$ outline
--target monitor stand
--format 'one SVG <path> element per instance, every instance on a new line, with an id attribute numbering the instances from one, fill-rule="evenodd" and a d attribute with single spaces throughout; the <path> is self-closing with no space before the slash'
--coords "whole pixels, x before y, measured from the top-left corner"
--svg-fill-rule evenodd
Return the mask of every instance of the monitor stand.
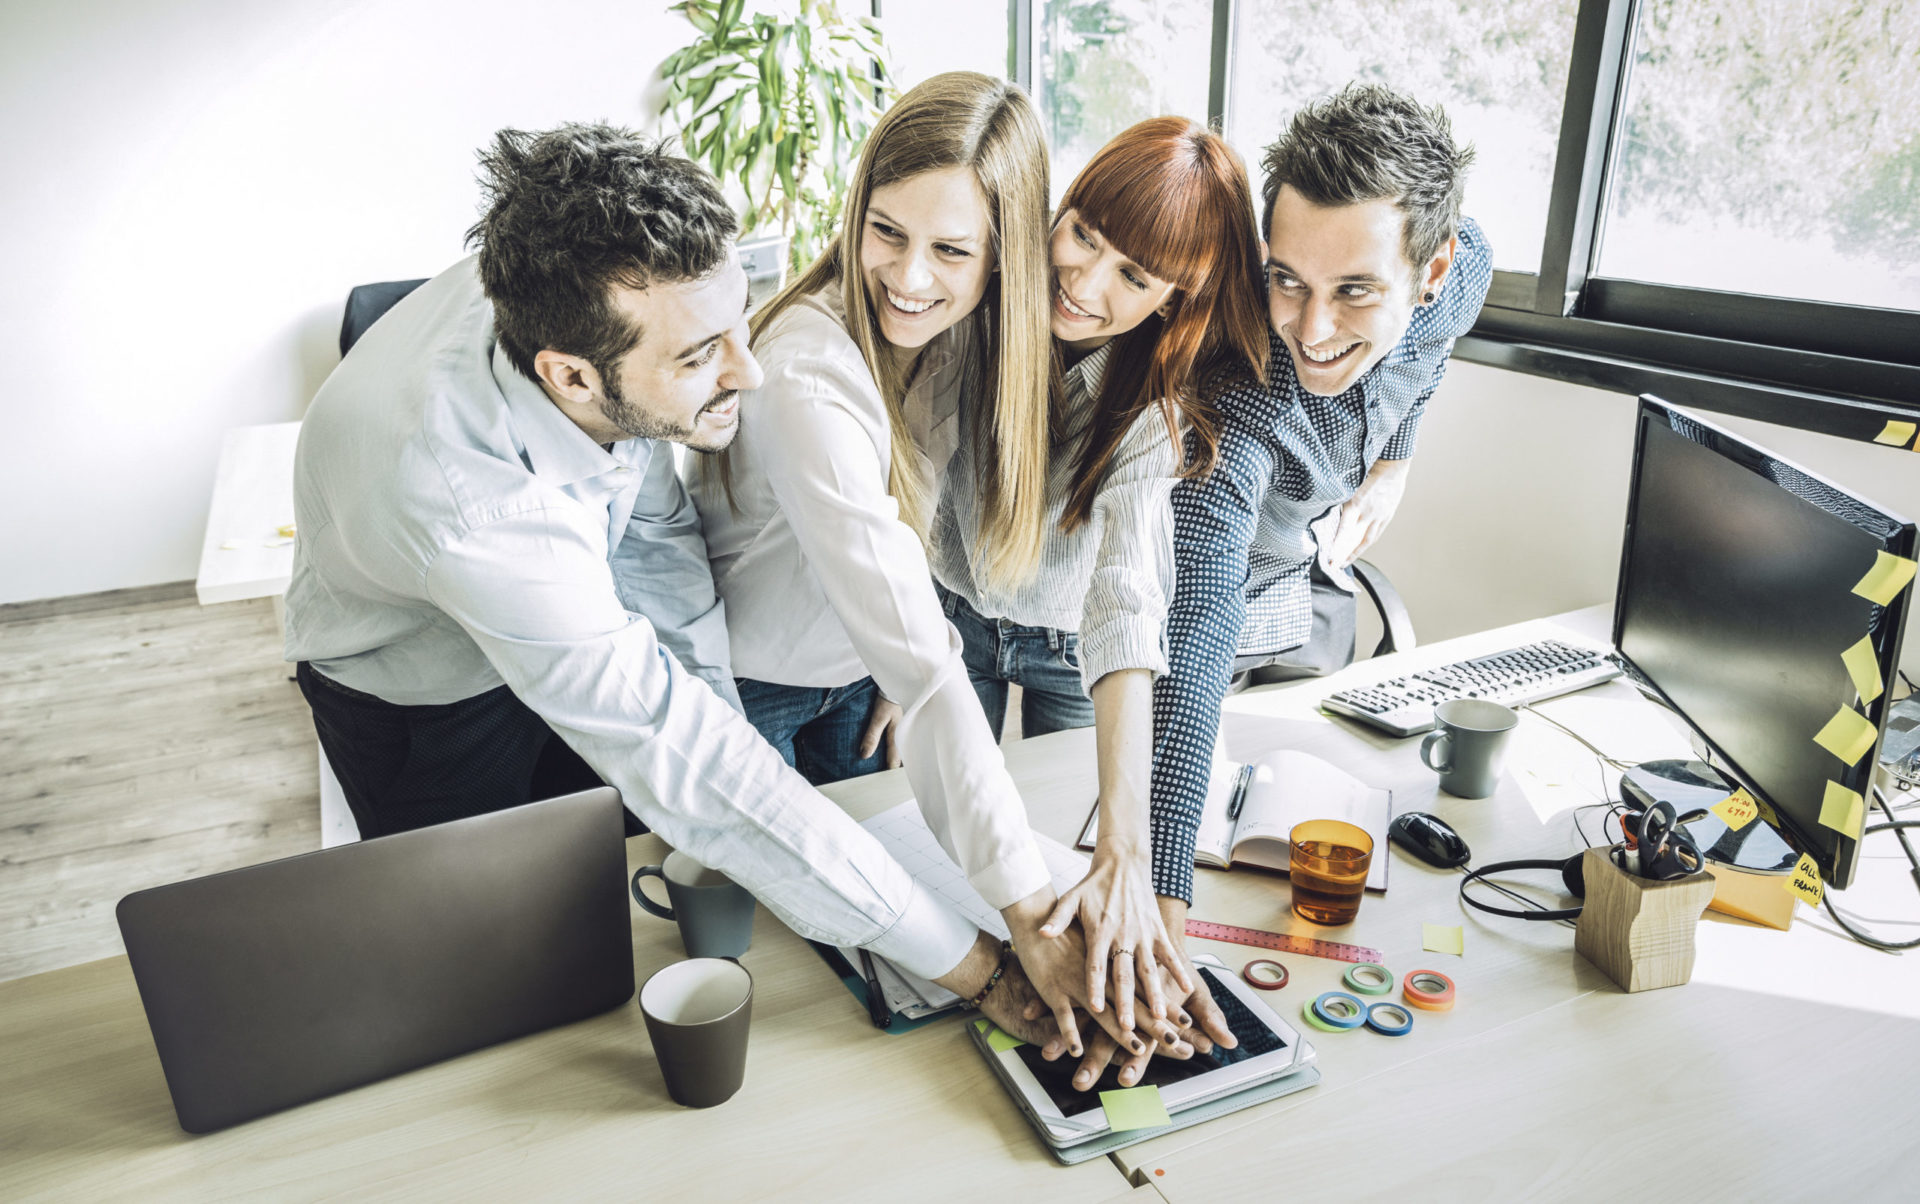
<path id="1" fill-rule="evenodd" d="M 1621 796 L 1629 808 L 1640 811 L 1657 802 L 1670 803 L 1678 814 L 1709 808 L 1726 798 L 1737 784 L 1703 761 L 1671 759 L 1644 762 L 1625 772 L 1621 780 Z M 1778 872 L 1792 868 L 1798 857 L 1778 832 L 1764 822 L 1752 821 L 1735 833 L 1718 816 L 1710 814 L 1685 826 L 1710 861 L 1755 871 Z"/>

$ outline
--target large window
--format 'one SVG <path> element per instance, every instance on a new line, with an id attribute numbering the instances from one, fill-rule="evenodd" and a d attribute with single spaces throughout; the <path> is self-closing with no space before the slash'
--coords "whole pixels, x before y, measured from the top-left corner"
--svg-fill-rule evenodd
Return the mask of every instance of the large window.
<path id="1" fill-rule="evenodd" d="M 1214 10 L 1213 0 L 1039 0 L 1033 5 L 1036 58 L 1032 89 L 1049 125 L 1054 193 L 1057 198 L 1098 148 L 1134 122 L 1168 113 L 1204 118 L 1208 105 L 1208 68 Z"/>
<path id="2" fill-rule="evenodd" d="M 1920 5 L 1908 0 L 1851 0 L 1841 4 L 1799 0 L 1647 0 L 1639 9 L 1623 116 L 1618 132 L 1598 264 L 1602 276 L 1855 305 L 1920 309 Z"/>
<path id="3" fill-rule="evenodd" d="M 1236 7 L 1232 41 L 1231 87 L 1225 112 L 1227 136 L 1257 170 L 1258 158 L 1298 107 L 1354 81 L 1383 83 L 1446 110 L 1458 139 L 1473 143 L 1478 155 L 1464 206 L 1488 234 L 1498 268 L 1537 272 L 1546 224 L 1577 0 L 1505 0 L 1470 5 L 1419 0 L 1243 0 Z"/>
<path id="4" fill-rule="evenodd" d="M 1139 118 L 1171 111 L 1219 123 L 1252 169 L 1291 112 L 1353 80 L 1382 82 L 1449 110 L 1457 135 L 1478 150 L 1465 207 L 1489 233 L 1498 270 L 1479 323 L 1456 354 L 1499 366 L 1867 439 L 1893 418 L 1920 417 L 1920 2 L 1905 0 L 1009 0 L 1008 71 L 1033 92 L 1051 129 L 1057 192 L 1102 142 Z"/>

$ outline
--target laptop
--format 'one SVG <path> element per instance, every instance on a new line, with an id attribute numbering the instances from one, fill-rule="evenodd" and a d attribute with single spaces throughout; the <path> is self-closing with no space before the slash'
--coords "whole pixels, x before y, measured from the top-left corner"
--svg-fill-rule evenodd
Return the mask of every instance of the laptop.
<path id="1" fill-rule="evenodd" d="M 180 1124 L 193 1134 L 216 1130 L 510 1039 L 600 1014 L 626 1002 L 635 992 L 622 809 L 617 791 L 603 788 L 129 894 L 117 906 L 120 928 Z"/>

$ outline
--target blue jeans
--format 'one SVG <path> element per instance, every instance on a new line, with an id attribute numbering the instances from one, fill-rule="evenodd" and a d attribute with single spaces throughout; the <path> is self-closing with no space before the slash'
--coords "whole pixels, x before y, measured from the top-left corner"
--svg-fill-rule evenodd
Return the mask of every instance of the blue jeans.
<path id="1" fill-rule="evenodd" d="M 742 678 L 735 679 L 747 719 L 787 762 L 815 786 L 880 771 L 883 767 L 884 741 L 871 757 L 862 758 L 857 754 L 873 708 L 880 696 L 870 676 L 836 689 L 783 685 Z"/>
<path id="2" fill-rule="evenodd" d="M 945 611 L 963 639 L 965 665 L 992 731 L 999 739 L 1004 726 L 1009 684 L 1020 684 L 1022 691 L 1022 736 L 1037 736 L 1064 729 L 1093 726 L 1095 712 L 1082 682 L 1077 633 L 1044 627 L 1016 625 L 1007 620 L 984 618 L 957 593 L 938 587 Z"/>

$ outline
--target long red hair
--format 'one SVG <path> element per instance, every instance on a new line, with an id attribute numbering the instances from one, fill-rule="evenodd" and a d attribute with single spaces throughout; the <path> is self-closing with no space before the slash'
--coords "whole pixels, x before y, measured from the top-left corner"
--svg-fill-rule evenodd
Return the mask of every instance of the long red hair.
<path id="1" fill-rule="evenodd" d="M 1182 477 L 1211 470 L 1219 442 L 1219 416 L 1202 396 L 1201 380 L 1238 367 L 1264 382 L 1269 344 L 1255 212 L 1244 163 L 1219 135 L 1188 119 L 1169 116 L 1140 121 L 1108 142 L 1078 174 L 1062 200 L 1055 224 L 1069 208 L 1127 257 L 1153 275 L 1176 286 L 1167 316 L 1153 315 L 1113 341 L 1061 524 L 1068 531 L 1089 520 L 1098 488 L 1128 430 L 1144 407 L 1158 405 L 1176 448 L 1183 448 L 1179 426 L 1183 417 L 1195 437 L 1195 456 L 1180 452 Z"/>

